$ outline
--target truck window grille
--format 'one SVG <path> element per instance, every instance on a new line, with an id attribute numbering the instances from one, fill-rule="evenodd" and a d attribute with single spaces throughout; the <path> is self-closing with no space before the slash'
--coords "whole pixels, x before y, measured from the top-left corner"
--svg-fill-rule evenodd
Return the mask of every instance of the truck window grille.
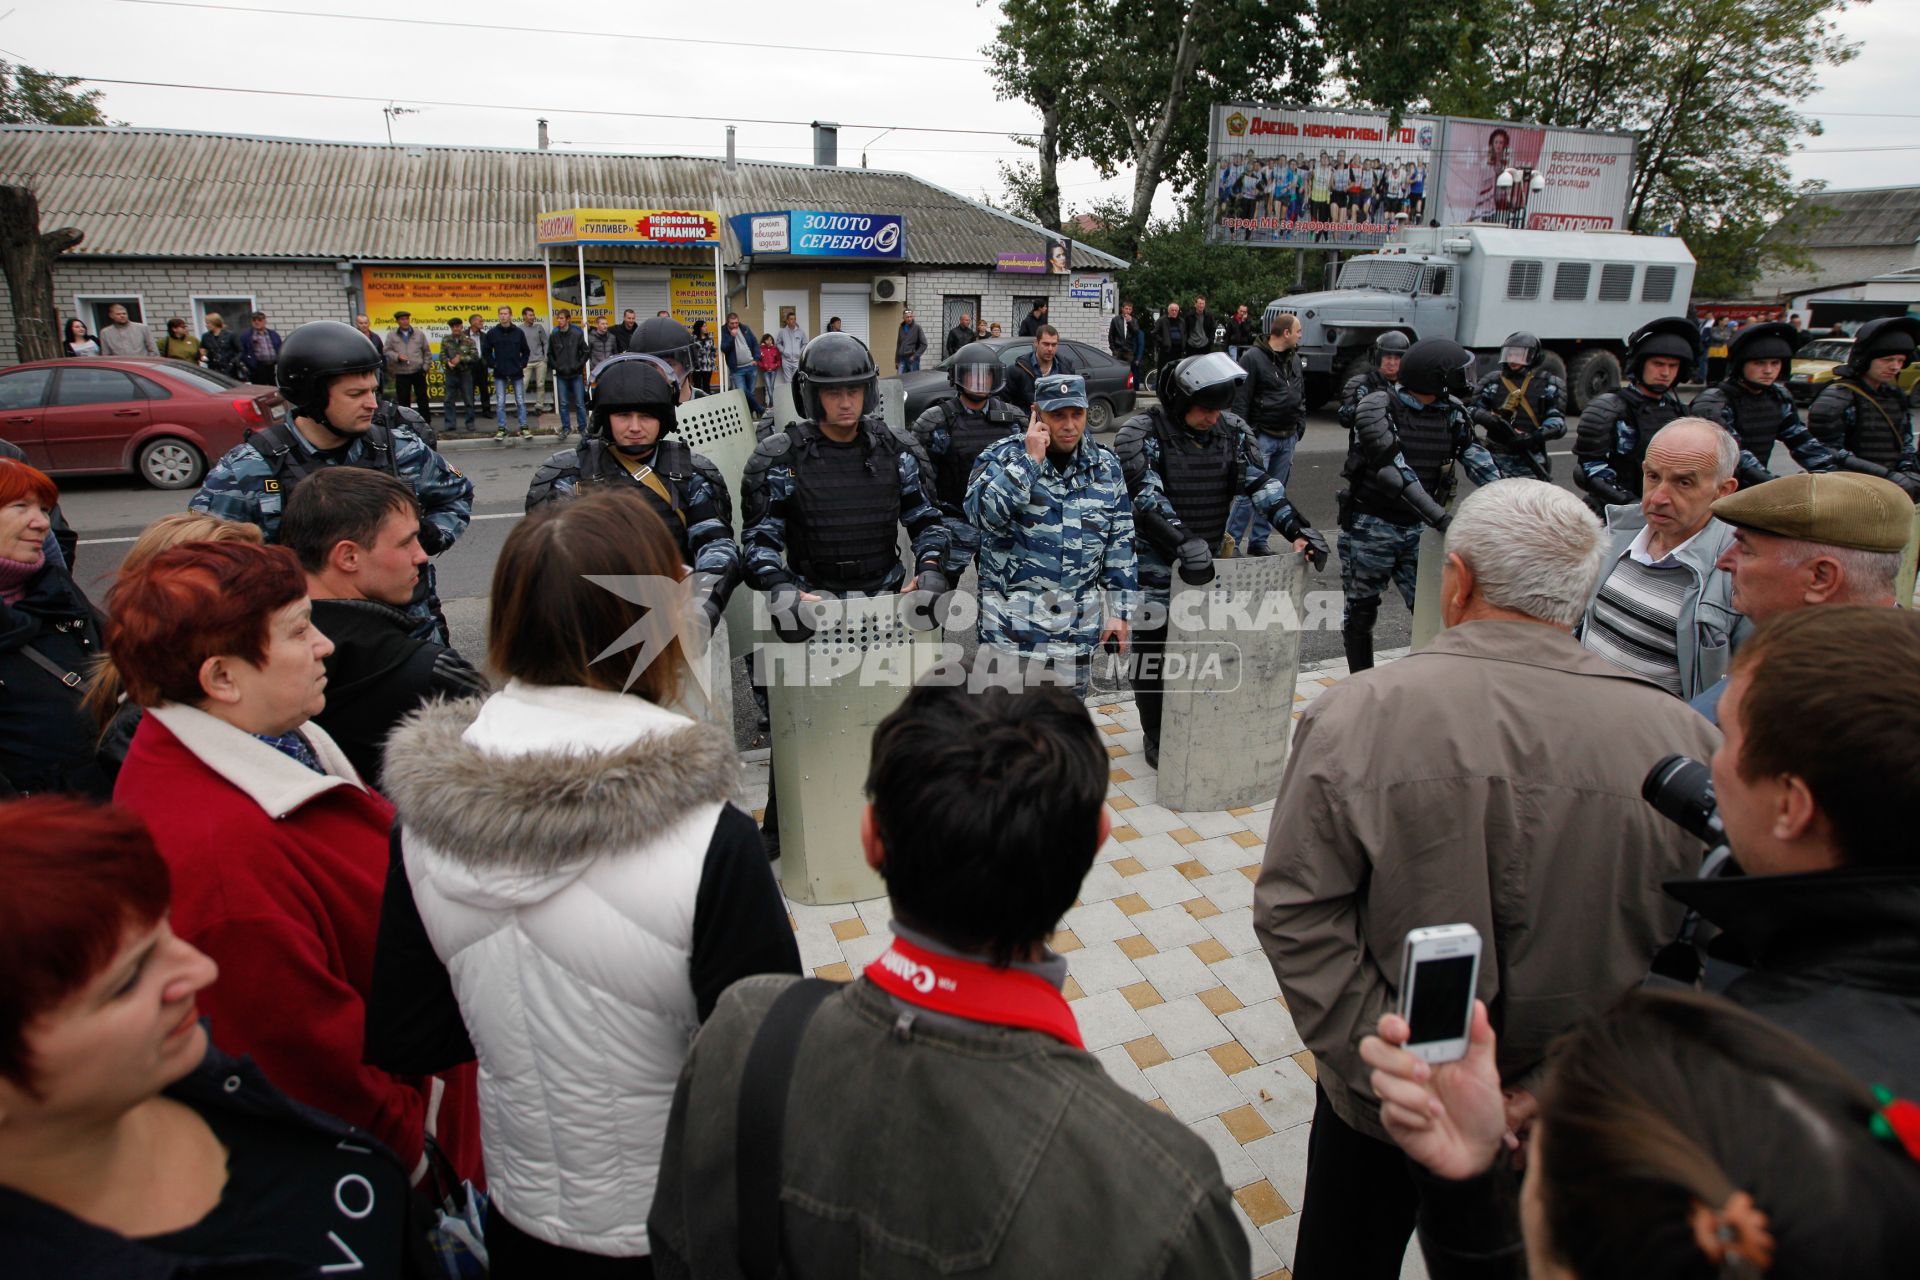
<path id="1" fill-rule="evenodd" d="M 1591 272 L 1591 264 L 1583 262 L 1568 262 L 1557 265 L 1552 298 L 1556 301 L 1584 301 L 1587 295 Z"/>
<path id="2" fill-rule="evenodd" d="M 1533 300 L 1539 297 L 1543 272 L 1542 263 L 1535 261 L 1515 261 L 1510 266 L 1507 288 L 1507 297 L 1512 300 Z"/>
<path id="3" fill-rule="evenodd" d="M 1650 265 L 1645 274 L 1642 285 L 1641 300 L 1645 302 L 1667 302 L 1671 300 L 1678 270 L 1672 265 Z"/>
<path id="4" fill-rule="evenodd" d="M 1633 264 L 1605 264 L 1602 268 L 1597 300 L 1604 302 L 1626 302 L 1631 300 L 1635 268 Z"/>

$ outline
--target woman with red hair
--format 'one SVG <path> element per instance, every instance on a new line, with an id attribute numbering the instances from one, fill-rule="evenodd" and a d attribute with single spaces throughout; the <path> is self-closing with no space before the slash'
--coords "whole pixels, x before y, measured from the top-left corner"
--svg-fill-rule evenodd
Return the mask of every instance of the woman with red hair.
<path id="1" fill-rule="evenodd" d="M 0 796 L 44 792 L 75 792 L 105 799 L 111 786 L 95 762 L 94 735 L 81 707 L 84 679 L 100 651 L 100 638 L 89 607 L 49 535 L 59 490 L 46 475 L 21 461 L 0 457 Z"/>
<path id="2" fill-rule="evenodd" d="M 417 1274 L 421 1240 L 403 1166 L 363 1132 L 287 1100 L 254 1066 L 212 1049 L 198 1010 L 220 972 L 211 959 L 175 933 L 168 920 L 169 872 L 141 821 L 129 813 L 58 796 L 1 804 L 0 880 L 10 887 L 0 898 L 0 1028 L 0 1254 L 10 1275 L 89 1280 L 132 1276 L 307 1275 L 345 1271 L 386 1278 Z"/>
<path id="3" fill-rule="evenodd" d="M 304 572 L 290 549 L 229 542 L 179 545 L 122 574 L 111 592 L 108 645 L 130 700 L 146 709 L 118 777 L 114 799 L 146 820 L 174 879 L 173 923 L 180 935 L 220 962 L 228 977 L 202 1001 L 222 1045 L 252 1057 L 289 1095 L 373 1132 L 421 1175 L 425 1135 L 434 1134 L 463 1178 L 481 1177 L 472 1067 L 433 1077 L 397 1076 L 363 1064 L 364 1019 L 394 810 L 359 778 L 346 756 L 312 719 L 324 706 L 329 640 L 313 625 Z"/>

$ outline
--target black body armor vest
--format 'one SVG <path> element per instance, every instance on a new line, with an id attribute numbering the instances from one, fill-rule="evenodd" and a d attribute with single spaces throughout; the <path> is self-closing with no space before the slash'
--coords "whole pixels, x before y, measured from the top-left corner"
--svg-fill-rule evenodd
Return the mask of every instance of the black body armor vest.
<path id="1" fill-rule="evenodd" d="M 1167 496 L 1184 526 L 1217 552 L 1223 539 L 1232 502 L 1241 489 L 1240 461 L 1235 434 L 1219 424 L 1203 434 L 1172 426 L 1156 413 L 1155 418 L 1160 448 L 1160 472 Z"/>
<path id="2" fill-rule="evenodd" d="M 833 592 L 873 591 L 899 562 L 898 540 L 901 502 L 897 454 L 884 439 L 875 439 L 873 426 L 863 423 L 860 435 L 851 444 L 839 445 L 825 439 L 812 423 L 793 428 L 794 453 L 790 461 L 802 520 L 789 527 L 789 561 L 795 571 L 810 583 Z"/>

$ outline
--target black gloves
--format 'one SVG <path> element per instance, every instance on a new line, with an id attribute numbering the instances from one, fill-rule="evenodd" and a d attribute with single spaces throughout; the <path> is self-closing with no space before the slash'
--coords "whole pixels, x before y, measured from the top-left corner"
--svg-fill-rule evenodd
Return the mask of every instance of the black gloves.
<path id="1" fill-rule="evenodd" d="M 1588 473 L 1582 469 L 1576 471 L 1575 478 L 1582 488 L 1608 505 L 1633 505 L 1639 500 L 1626 491 L 1611 479 L 1603 478 Z"/>
<path id="2" fill-rule="evenodd" d="M 1910 499 L 1920 505 L 1920 475 L 1902 470 L 1890 471 L 1888 477 L 1904 491 Z"/>
<path id="3" fill-rule="evenodd" d="M 1192 586 L 1204 586 L 1216 577 L 1211 552 L 1204 540 L 1196 536 L 1190 536 L 1179 544 L 1175 551 L 1176 567 L 1182 581 Z"/>
<path id="4" fill-rule="evenodd" d="M 1469 410 L 1472 421 L 1484 429 L 1490 439 L 1502 444 L 1513 444 L 1518 440 L 1518 434 L 1509 420 L 1492 411 L 1476 406 Z"/>
<path id="5" fill-rule="evenodd" d="M 916 631 L 932 631 L 940 628 L 939 603 L 952 589 L 951 583 L 942 571 L 935 567 L 923 567 L 918 574 L 915 589 L 905 594 L 902 604 L 901 615 L 909 628 Z"/>
<path id="6" fill-rule="evenodd" d="M 802 600 L 799 588 L 790 582 L 774 587 L 769 593 L 768 604 L 775 633 L 782 642 L 801 643 L 811 638 L 815 630 L 812 611 L 808 609 L 808 602 Z"/>
<path id="7" fill-rule="evenodd" d="M 1304 553 L 1312 567 L 1317 572 L 1324 569 L 1330 554 L 1330 549 L 1325 537 L 1312 527 L 1302 527 L 1295 537 L 1304 538 L 1308 545 Z"/>
<path id="8" fill-rule="evenodd" d="M 1743 454 L 1742 459 L 1736 469 L 1736 476 L 1742 489 L 1764 483 L 1775 478 L 1771 472 L 1755 461 L 1750 460 L 1750 455 Z"/>

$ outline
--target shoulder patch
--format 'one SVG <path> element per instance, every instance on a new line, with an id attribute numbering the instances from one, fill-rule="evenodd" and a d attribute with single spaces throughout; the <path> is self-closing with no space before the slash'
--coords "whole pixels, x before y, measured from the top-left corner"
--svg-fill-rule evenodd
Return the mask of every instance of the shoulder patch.
<path id="1" fill-rule="evenodd" d="M 281 483 L 278 479 L 268 478 L 263 481 L 263 487 L 266 492 L 273 493 L 277 493 L 281 491 Z"/>

